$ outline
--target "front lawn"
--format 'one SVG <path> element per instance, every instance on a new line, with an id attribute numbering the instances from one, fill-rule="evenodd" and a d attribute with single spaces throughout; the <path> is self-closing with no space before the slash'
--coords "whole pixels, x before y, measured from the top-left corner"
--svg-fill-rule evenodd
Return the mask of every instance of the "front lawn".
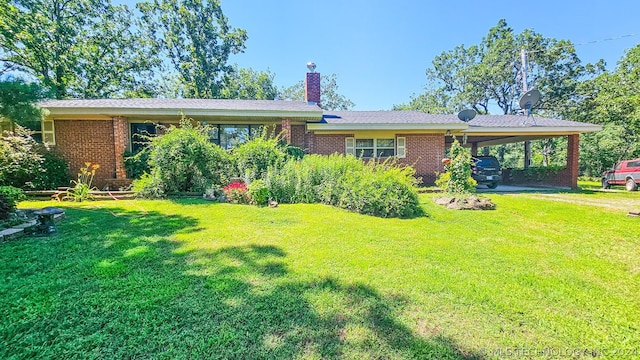
<path id="1" fill-rule="evenodd" d="M 555 350 L 590 356 L 622 349 L 640 355 L 640 219 L 625 217 L 627 211 L 640 209 L 640 193 L 589 193 L 490 195 L 499 209 L 481 212 L 450 211 L 431 203 L 432 194 L 421 194 L 422 205 L 431 216 L 407 220 L 374 218 L 322 205 L 282 205 L 272 208 L 210 203 L 197 200 L 61 203 L 68 213 L 55 237 L 23 239 L 0 243 L 1 272 L 0 295 L 0 358 L 307 358 L 492 358 L 515 351 L 539 351 L 552 358 Z M 594 205 L 594 199 L 623 199 L 630 209 Z M 27 202 L 20 207 L 41 207 L 53 203 Z"/>

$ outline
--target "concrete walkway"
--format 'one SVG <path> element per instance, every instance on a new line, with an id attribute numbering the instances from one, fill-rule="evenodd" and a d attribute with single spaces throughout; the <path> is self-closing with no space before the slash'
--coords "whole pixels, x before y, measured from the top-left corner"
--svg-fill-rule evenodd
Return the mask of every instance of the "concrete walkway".
<path id="1" fill-rule="evenodd" d="M 567 187 L 532 187 L 520 186 L 500 185 L 494 189 L 489 189 L 484 185 L 480 185 L 476 188 L 478 193 L 504 193 L 511 192 L 534 191 L 548 191 L 567 190 L 571 189 Z"/>

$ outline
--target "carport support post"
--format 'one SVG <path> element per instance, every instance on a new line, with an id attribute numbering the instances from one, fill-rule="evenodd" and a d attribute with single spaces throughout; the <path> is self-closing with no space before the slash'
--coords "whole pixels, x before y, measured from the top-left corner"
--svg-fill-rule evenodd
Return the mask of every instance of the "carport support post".
<path id="1" fill-rule="evenodd" d="M 531 142 L 529 141 L 525 141 L 524 144 L 524 167 L 525 169 L 530 167 L 531 163 Z"/>
<path id="2" fill-rule="evenodd" d="M 282 137 L 284 141 L 288 144 L 290 144 L 292 140 L 291 127 L 291 120 L 287 118 L 283 118 L 282 121 Z"/>
<path id="3" fill-rule="evenodd" d="M 579 134 L 568 135 L 567 150 L 567 156 L 566 167 L 569 173 L 569 186 L 574 189 L 578 187 L 577 183 L 579 166 L 578 160 L 579 156 Z"/>
<path id="4" fill-rule="evenodd" d="M 477 142 L 473 142 L 472 144 L 471 151 L 471 155 L 475 157 L 477 156 L 478 150 L 478 146 Z"/>

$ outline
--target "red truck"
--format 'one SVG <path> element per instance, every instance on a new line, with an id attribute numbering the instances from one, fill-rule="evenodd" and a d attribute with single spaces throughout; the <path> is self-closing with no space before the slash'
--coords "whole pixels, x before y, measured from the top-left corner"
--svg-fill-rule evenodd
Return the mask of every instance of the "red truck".
<path id="1" fill-rule="evenodd" d="M 625 185 L 627 191 L 636 191 L 640 183 L 640 158 L 633 160 L 627 160 L 618 162 L 612 170 L 606 171 L 602 173 L 602 187 L 606 189 L 610 188 L 613 185 Z"/>

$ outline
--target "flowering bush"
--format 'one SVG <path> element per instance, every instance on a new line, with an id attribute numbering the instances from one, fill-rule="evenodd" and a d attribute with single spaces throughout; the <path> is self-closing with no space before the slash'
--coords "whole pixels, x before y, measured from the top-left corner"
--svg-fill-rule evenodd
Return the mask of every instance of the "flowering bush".
<path id="1" fill-rule="evenodd" d="M 463 195 L 475 192 L 476 181 L 471 176 L 471 155 L 469 151 L 461 146 L 455 137 L 450 149 L 450 158 L 441 159 L 446 171 L 438 175 L 436 182 L 436 186 L 453 195 Z"/>
<path id="2" fill-rule="evenodd" d="M 225 194 L 227 201 L 231 203 L 240 204 L 244 204 L 249 203 L 249 197 L 247 185 L 243 182 L 233 182 L 228 185 L 223 187 L 223 190 Z"/>

